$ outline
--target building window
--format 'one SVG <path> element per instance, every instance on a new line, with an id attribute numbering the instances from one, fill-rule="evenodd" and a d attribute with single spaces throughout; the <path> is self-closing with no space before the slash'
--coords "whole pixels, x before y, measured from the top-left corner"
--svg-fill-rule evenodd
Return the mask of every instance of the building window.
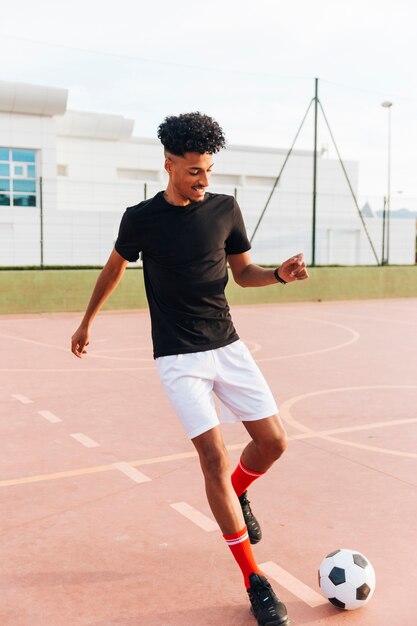
<path id="1" fill-rule="evenodd" d="M 245 178 L 245 182 L 247 185 L 272 187 L 276 180 L 276 178 L 267 176 L 246 176 Z"/>
<path id="2" fill-rule="evenodd" d="M 57 172 L 58 176 L 68 176 L 68 166 L 65 164 L 58 164 L 57 167 Z"/>
<path id="3" fill-rule="evenodd" d="M 35 150 L 5 148 L 0 146 L 0 206 L 36 206 L 36 155 Z"/>
<path id="4" fill-rule="evenodd" d="M 160 181 L 160 170 L 137 169 L 117 168 L 117 174 L 118 178 L 146 181 Z"/>
<path id="5" fill-rule="evenodd" d="M 211 177 L 211 183 L 214 184 L 239 186 L 241 184 L 240 175 L 235 175 L 225 174 L 213 173 Z"/>

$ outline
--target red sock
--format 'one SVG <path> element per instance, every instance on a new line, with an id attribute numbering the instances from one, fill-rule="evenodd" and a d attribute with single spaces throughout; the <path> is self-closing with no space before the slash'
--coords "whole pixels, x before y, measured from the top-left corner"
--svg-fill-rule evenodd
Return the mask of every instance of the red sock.
<path id="1" fill-rule="evenodd" d="M 258 472 L 249 469 L 244 466 L 241 458 L 238 464 L 231 477 L 233 487 L 238 497 L 245 491 L 252 482 L 264 474 L 266 472 Z"/>
<path id="2" fill-rule="evenodd" d="M 246 589 L 250 588 L 249 577 L 250 574 L 255 573 L 263 575 L 263 572 L 258 568 L 253 555 L 247 531 L 246 525 L 242 530 L 237 533 L 226 535 L 224 537 L 232 552 L 234 557 L 240 568 L 244 577 Z"/>

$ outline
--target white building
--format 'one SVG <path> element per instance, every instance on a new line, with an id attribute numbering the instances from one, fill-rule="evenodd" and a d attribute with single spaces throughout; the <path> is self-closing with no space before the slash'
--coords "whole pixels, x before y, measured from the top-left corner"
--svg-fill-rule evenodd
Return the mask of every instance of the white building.
<path id="1" fill-rule="evenodd" d="M 134 122 L 121 116 L 84 112 L 68 111 L 66 107 L 68 93 L 65 89 L 0 82 L 0 266 L 39 265 L 42 259 L 44 265 L 103 265 L 113 246 L 124 209 L 163 189 L 166 183 L 162 148 L 158 140 L 133 137 Z M 275 264 L 300 250 L 305 252 L 307 261 L 311 261 L 313 152 L 295 150 L 290 157 L 254 240 L 252 256 L 255 262 Z M 375 264 L 376 260 L 365 233 L 338 161 L 320 156 L 318 167 L 317 217 L 316 222 L 316 264 Z M 216 156 L 210 191 L 236 195 L 251 235 L 289 150 L 231 145 Z M 391 221 L 390 263 L 412 264 L 415 260 L 415 220 Z M 381 218 L 366 218 L 366 224 L 380 258 L 382 227 Z M 358 163 L 350 161 L 345 163 L 353 189 L 357 189 Z"/>

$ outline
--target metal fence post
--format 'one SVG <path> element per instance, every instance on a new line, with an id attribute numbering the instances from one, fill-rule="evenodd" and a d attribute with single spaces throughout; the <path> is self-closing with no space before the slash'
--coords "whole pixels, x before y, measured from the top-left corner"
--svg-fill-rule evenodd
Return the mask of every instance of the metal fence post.
<path id="1" fill-rule="evenodd" d="M 313 170 L 313 202 L 312 225 L 312 251 L 311 266 L 315 267 L 316 245 L 316 206 L 317 184 L 317 137 L 318 103 L 318 78 L 315 78 L 315 90 L 314 105 L 315 109 L 314 116 L 314 147 Z"/>
<path id="2" fill-rule="evenodd" d="M 41 176 L 39 180 L 39 195 L 40 217 L 40 266 L 42 270 L 44 266 L 44 234 L 43 211 L 43 177 Z"/>

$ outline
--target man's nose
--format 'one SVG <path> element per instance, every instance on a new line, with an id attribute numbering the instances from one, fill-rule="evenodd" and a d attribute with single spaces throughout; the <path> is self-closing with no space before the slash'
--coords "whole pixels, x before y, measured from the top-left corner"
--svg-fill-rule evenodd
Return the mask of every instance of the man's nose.
<path id="1" fill-rule="evenodd" d="M 199 184 L 202 186 L 207 187 L 209 183 L 209 175 L 206 173 L 201 173 L 199 179 Z"/>

